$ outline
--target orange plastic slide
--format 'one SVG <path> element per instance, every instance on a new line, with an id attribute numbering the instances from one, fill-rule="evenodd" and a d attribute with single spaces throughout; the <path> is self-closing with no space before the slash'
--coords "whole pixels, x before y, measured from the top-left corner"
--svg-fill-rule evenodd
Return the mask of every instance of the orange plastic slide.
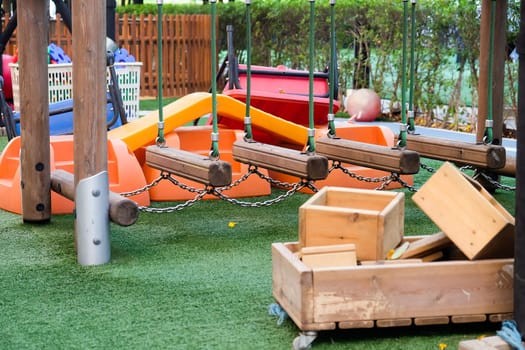
<path id="1" fill-rule="evenodd" d="M 212 109 L 212 95 L 208 93 L 192 93 L 173 102 L 163 108 L 163 117 L 165 125 L 165 132 L 167 133 L 194 120 L 210 113 Z M 265 132 L 284 142 L 300 146 L 306 145 L 307 137 L 307 128 L 288 121 L 252 107 L 250 111 L 253 125 Z M 119 139 L 125 142 L 130 150 L 134 151 L 155 141 L 158 131 L 157 127 L 159 115 L 157 110 L 143 117 L 108 132 L 108 137 L 112 139 Z M 246 105 L 242 102 L 226 95 L 217 94 L 217 113 L 226 118 L 244 122 Z"/>

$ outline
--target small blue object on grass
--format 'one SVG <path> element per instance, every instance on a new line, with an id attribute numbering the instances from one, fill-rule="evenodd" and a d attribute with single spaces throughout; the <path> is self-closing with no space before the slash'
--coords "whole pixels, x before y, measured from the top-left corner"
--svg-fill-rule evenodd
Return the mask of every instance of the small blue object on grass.
<path id="1" fill-rule="evenodd" d="M 525 350 L 525 348 L 522 343 L 521 335 L 517 328 L 516 322 L 513 320 L 504 320 L 502 323 L 502 330 L 497 331 L 497 335 L 508 343 L 515 350 Z"/>
<path id="2" fill-rule="evenodd" d="M 284 309 L 278 304 L 276 303 L 271 303 L 268 309 L 270 315 L 278 317 L 277 326 L 281 326 L 284 321 L 288 316 Z"/>

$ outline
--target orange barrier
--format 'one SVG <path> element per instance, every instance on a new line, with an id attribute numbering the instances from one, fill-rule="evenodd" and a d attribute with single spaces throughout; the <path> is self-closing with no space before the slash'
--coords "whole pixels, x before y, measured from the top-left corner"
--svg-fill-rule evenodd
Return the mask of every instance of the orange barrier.
<path id="1" fill-rule="evenodd" d="M 108 140 L 108 174 L 111 191 L 118 193 L 132 191 L 145 186 L 146 182 L 141 169 L 133 153 L 129 152 L 127 147 L 121 140 Z M 22 210 L 21 200 L 20 147 L 21 138 L 17 137 L 10 141 L 0 156 L 0 201 L 0 208 L 14 213 L 21 214 Z M 51 136 L 50 141 L 50 170 L 61 169 L 73 173 L 73 136 Z M 52 191 L 51 196 L 52 214 L 73 213 L 74 203 Z M 150 205 L 149 193 L 145 192 L 129 198 L 141 205 Z"/>

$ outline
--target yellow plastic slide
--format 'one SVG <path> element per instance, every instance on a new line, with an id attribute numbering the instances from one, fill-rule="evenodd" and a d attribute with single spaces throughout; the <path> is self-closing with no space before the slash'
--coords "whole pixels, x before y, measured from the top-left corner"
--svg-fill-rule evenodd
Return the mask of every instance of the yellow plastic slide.
<path id="1" fill-rule="evenodd" d="M 192 93 L 177 100 L 163 108 L 163 116 L 166 132 L 167 132 L 212 112 L 212 95 L 208 93 Z M 146 116 L 132 121 L 108 132 L 108 137 L 112 139 L 120 139 L 125 142 L 130 150 L 134 151 L 155 141 L 158 134 L 157 124 L 159 115 L 158 111 L 154 111 Z M 253 125 L 282 140 L 296 145 L 305 145 L 307 140 L 307 128 L 285 120 L 265 112 L 259 109 L 251 107 L 250 112 Z M 246 112 L 246 105 L 242 102 L 226 95 L 217 94 L 217 113 L 224 117 L 243 122 Z"/>

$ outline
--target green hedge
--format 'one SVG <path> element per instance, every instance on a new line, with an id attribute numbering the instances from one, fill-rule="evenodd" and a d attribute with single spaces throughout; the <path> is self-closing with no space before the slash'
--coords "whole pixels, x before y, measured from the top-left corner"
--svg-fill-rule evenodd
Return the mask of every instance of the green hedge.
<path id="1" fill-rule="evenodd" d="M 451 103 L 476 104 L 477 60 L 479 53 L 479 9 L 476 0 L 418 0 L 416 11 L 416 77 L 415 97 L 420 109 L 427 110 L 432 106 Z M 354 57 L 354 45 L 359 43 L 365 46 L 370 54 L 366 62 L 370 67 L 370 85 L 381 95 L 395 101 L 400 99 L 401 67 L 401 51 L 403 39 L 403 1 L 371 0 L 338 0 L 335 6 L 340 85 L 343 89 L 352 87 L 355 65 L 360 63 Z M 284 64 L 292 68 L 306 69 L 308 65 L 309 0 L 260 0 L 251 3 L 252 27 L 252 63 L 267 66 Z M 219 35 L 219 49 L 226 50 L 226 25 L 234 25 L 234 44 L 241 62 L 244 62 L 243 50 L 245 46 L 245 2 L 217 3 L 220 30 Z M 316 70 L 324 70 L 329 62 L 330 1 L 317 1 L 315 5 Z M 518 35 L 519 1 L 509 0 L 509 26 L 508 41 L 511 45 Z M 209 5 L 163 5 L 164 14 L 177 13 L 209 13 Z M 157 5 L 117 7 L 118 13 L 156 13 Z M 509 71 L 517 76 L 516 64 L 510 67 Z M 507 104 L 513 104 L 511 95 Z M 411 2 L 407 0 L 409 13 Z"/>

